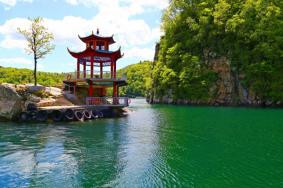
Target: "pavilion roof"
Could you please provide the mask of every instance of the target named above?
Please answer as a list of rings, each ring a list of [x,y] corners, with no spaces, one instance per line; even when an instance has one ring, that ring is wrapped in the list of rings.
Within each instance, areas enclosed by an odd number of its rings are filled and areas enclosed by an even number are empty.
[[[79,58],[77,59],[84,58],[89,58],[93,56],[96,62],[97,61],[106,62],[110,60],[114,60],[115,61],[120,58],[122,57],[121,50],[121,48],[115,51],[99,50],[91,49],[93,48],[88,48],[83,51],[79,52],[74,52],[68,49],[68,52],[75,58]]]
[[[113,38],[114,35],[106,37],[101,36],[97,35],[96,35],[92,33],[91,35],[84,37],[80,37],[78,34],[78,36],[80,39],[81,40],[85,43],[87,43],[91,41],[97,40],[104,41],[108,42],[110,44],[114,44],[115,42]]]

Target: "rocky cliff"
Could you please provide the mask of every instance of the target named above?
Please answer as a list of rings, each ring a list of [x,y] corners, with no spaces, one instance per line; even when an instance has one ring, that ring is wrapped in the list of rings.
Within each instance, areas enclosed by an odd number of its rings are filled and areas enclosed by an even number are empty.
[[[208,96],[210,96],[208,100],[201,100],[181,99],[173,99],[172,93],[170,89],[165,93],[161,96],[157,97],[155,93],[155,85],[147,98],[149,103],[155,103],[178,104],[188,104],[203,105],[226,106],[278,106],[283,107],[283,101],[269,101],[263,100],[258,96],[254,92],[251,88],[246,88],[243,84],[243,82],[245,75],[239,75],[232,70],[230,62],[228,58],[224,57],[216,57],[215,55],[208,53],[204,53],[204,62],[207,66],[211,70],[217,74],[217,80],[212,85],[209,91]],[[154,61],[157,61],[158,52],[159,48],[159,44],[157,44],[155,54]]]

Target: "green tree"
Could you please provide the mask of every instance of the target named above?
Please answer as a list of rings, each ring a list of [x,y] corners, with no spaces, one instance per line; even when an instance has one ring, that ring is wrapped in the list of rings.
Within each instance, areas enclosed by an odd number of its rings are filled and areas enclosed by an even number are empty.
[[[247,89],[252,89],[261,100],[283,101],[283,80],[281,75],[283,74],[283,7],[283,1],[275,0],[193,0],[189,1],[181,0],[171,0],[169,6],[164,12],[162,20],[162,27],[164,34],[160,40],[160,49],[158,55],[158,61],[152,72],[152,78],[155,85],[154,89],[159,97],[171,93],[175,99],[201,99],[213,97],[210,88],[214,85],[217,80],[217,75],[209,65],[210,59],[216,59],[224,56],[229,61],[232,73],[235,77],[235,80]]]
[[[136,64],[130,65],[118,71],[118,76],[121,77],[126,77],[128,85],[124,87],[121,87],[121,95],[134,96],[143,96],[143,97],[147,95],[147,92],[151,86],[150,72],[151,74],[150,66],[152,62],[145,61]]]
[[[18,28],[18,32],[24,36],[27,41],[27,46],[26,50],[28,54],[33,54],[34,64],[34,73],[33,71],[34,79],[34,84],[36,87],[37,83],[37,65],[38,59],[42,59],[43,58],[55,48],[55,46],[51,44],[51,42],[54,38],[52,33],[48,32],[48,30],[43,24],[43,19],[40,17],[38,17],[34,19],[29,18],[30,22],[31,22],[30,27],[29,29],[25,30]]]

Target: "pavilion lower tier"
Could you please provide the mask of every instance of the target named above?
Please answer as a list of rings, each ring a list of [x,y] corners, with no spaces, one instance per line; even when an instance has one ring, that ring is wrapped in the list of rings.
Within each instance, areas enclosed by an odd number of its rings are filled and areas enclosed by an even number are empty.
[[[108,88],[112,88],[113,89],[112,93],[112,97],[119,97],[119,87],[127,85],[126,81],[125,80],[111,79],[77,79],[73,80],[67,80],[63,81],[65,86],[64,90],[69,92],[75,95],[80,94],[78,93],[80,88],[87,88],[88,90],[88,94],[85,96],[88,97],[105,97],[107,94],[107,90]]]

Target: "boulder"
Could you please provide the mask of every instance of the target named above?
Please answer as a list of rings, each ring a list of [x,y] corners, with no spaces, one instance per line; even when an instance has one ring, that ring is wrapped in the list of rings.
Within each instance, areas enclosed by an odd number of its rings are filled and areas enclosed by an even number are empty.
[[[39,100],[41,101],[37,103],[38,108],[39,107],[43,107],[52,106],[55,104],[56,100],[51,98],[47,98],[45,99]]]
[[[67,92],[64,93],[64,98],[72,103],[72,104],[77,105],[81,105],[82,103],[78,98],[78,97],[74,95]]]
[[[10,84],[1,84],[0,87],[0,120],[11,120],[15,118],[21,113],[22,109],[22,97],[17,93],[14,85]]]
[[[31,94],[27,96],[27,101],[29,101],[33,103],[37,103],[41,101],[41,98]]]
[[[41,85],[33,86],[35,85],[27,84],[26,87],[28,92],[30,93],[34,93],[38,92],[43,91],[45,87]]]
[[[56,98],[60,97],[64,94],[62,94],[62,90],[60,88],[52,87],[45,87],[45,91],[47,94]]]

